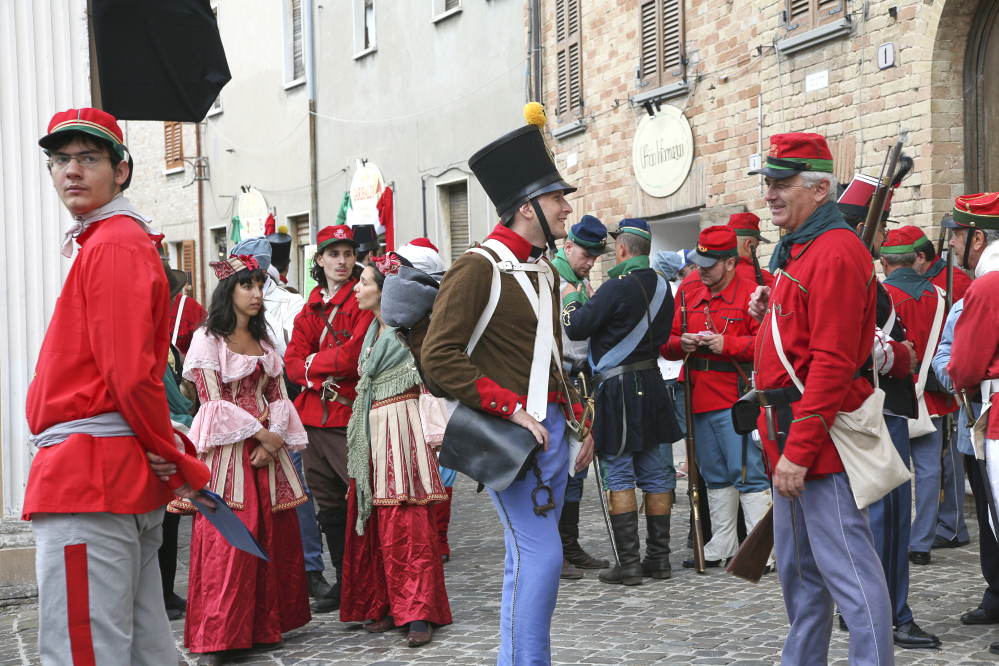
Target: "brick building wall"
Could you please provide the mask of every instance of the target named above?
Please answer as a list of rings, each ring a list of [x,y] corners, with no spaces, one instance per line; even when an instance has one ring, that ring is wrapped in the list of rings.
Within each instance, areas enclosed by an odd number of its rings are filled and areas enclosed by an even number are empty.
[[[837,161],[836,174],[846,183],[857,170],[876,177],[886,152],[901,133],[905,133],[905,153],[915,158],[914,171],[895,195],[891,219],[924,227],[932,240],[938,236],[940,219],[964,190],[964,145],[963,58],[976,0],[876,0],[865,4],[850,0],[839,14],[850,18],[845,34],[791,54],[781,53],[779,67],[774,43],[786,38],[785,2],[742,0],[684,0],[687,94],[660,102],[681,109],[692,127],[695,155],[688,179],[676,194],[663,198],[650,197],[638,186],[632,165],[632,145],[638,124],[647,113],[634,99],[653,86],[639,87],[635,72],[640,63],[640,0],[585,0],[579,3],[583,110],[556,118],[558,87],[556,5],[570,0],[542,0],[545,104],[549,112],[549,133],[582,118],[587,130],[563,139],[549,138],[560,170],[580,190],[569,198],[575,208],[571,223],[589,212],[612,228],[624,217],[643,217],[651,221],[682,217],[697,220],[700,227],[726,222],[729,213],[747,209],[761,216],[764,234],[773,240],[779,236],[764,202],[758,177],[748,175],[750,155],[769,150],[769,135],[785,131],[819,132],[829,140]],[[896,66],[880,71],[876,59],[879,44],[894,43]],[[828,86],[806,93],[806,76],[827,70]]]

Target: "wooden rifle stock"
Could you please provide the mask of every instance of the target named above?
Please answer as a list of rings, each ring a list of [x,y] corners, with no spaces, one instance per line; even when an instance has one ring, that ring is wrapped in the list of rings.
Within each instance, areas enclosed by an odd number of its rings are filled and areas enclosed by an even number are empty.
[[[876,256],[878,250],[875,246],[877,234],[882,225],[882,216],[892,188],[892,182],[897,168],[903,145],[903,141],[899,139],[890,152],[883,164],[878,185],[872,198],[861,236],[864,243],[872,253]]]
[[[700,573],[704,573],[706,569],[706,562],[704,554],[704,536],[699,513],[699,477],[695,457],[694,428],[692,407],[693,393],[690,368],[688,362],[690,355],[689,352],[685,357],[683,366],[684,378],[683,384],[684,392],[686,433],[685,438],[687,465],[688,495],[690,501],[693,532],[693,550],[695,569]],[[681,291],[681,333],[685,334],[687,330],[687,314],[685,300],[685,292]]]
[[[736,555],[731,559],[726,570],[735,576],[757,584],[761,579],[774,547],[773,504],[744,540]]]

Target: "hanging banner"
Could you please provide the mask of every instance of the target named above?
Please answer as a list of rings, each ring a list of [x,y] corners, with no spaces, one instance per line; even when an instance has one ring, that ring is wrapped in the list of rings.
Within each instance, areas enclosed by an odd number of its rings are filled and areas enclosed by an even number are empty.
[[[270,213],[265,199],[261,193],[254,188],[250,187],[244,192],[240,194],[237,208],[240,228],[240,235],[242,239],[264,235],[265,223]]]
[[[348,212],[347,222],[350,226],[361,225],[374,225],[378,235],[385,233],[385,227],[380,224],[377,205],[385,187],[380,170],[374,165],[369,163],[358,168],[353,176],[350,187],[351,208]]]
[[[664,104],[654,117],[646,116],[638,126],[633,145],[633,165],[636,178],[642,190],[654,197],[665,197],[677,191],[686,179],[692,165],[693,153],[693,137],[689,122],[680,110],[668,104]]]

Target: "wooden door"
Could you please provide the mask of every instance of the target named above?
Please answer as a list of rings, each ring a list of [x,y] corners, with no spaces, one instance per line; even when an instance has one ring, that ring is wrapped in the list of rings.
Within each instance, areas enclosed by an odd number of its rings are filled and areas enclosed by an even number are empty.
[[[996,74],[999,70],[999,0],[980,0],[968,39],[964,66],[965,114],[965,193],[999,192],[999,78]]]

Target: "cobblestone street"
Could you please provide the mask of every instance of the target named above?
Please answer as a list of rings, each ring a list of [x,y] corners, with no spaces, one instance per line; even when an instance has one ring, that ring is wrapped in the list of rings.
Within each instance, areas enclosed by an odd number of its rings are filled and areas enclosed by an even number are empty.
[[[744,582],[716,569],[702,576],[679,566],[685,554],[687,502],[681,494],[673,527],[673,579],[664,582],[647,579],[641,587],[608,586],[596,580],[596,572],[587,572],[584,581],[562,581],[553,627],[553,662],[560,664],[709,664],[723,666],[766,666],[778,662],[787,625],[777,577],[773,573],[757,586]],[[494,664],[499,640],[498,622],[503,552],[502,533],[491,502],[485,494],[475,495],[475,484],[460,476],[455,492],[451,533],[452,560],[445,567],[454,624],[436,631],[431,645],[417,649],[405,648],[403,630],[378,635],[366,634],[358,624],[340,624],[334,615],[316,617],[308,626],[286,635],[284,648],[270,653],[245,652],[234,657],[234,664],[274,663],[316,666],[329,664],[387,666],[422,663]],[[960,614],[978,605],[983,589],[977,554],[977,528],[971,518],[972,543],[962,549],[933,551],[932,565],[914,568],[910,600],[917,622],[945,642],[942,650],[896,650],[896,664],[960,664],[997,663],[999,658],[988,653],[988,643],[999,638],[997,627],[967,627],[958,622]],[[0,618],[0,665],[37,663],[37,605],[9,606]],[[592,480],[587,482],[582,507],[581,542],[593,555],[611,556]],[[847,634],[835,628],[829,663],[847,664]],[[184,564],[178,571],[178,592],[183,595],[187,584]],[[183,620],[173,622],[178,646],[182,646]],[[190,519],[183,519],[181,541],[189,539]],[[180,663],[195,663],[198,657],[181,651]]]

